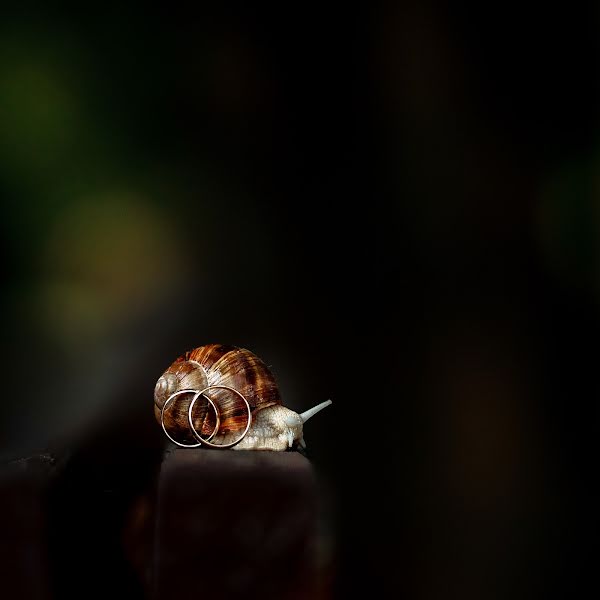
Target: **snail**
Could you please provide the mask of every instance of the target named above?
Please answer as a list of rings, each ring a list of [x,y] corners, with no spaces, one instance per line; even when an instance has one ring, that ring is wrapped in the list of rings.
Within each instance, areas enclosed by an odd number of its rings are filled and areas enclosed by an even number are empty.
[[[303,425],[312,416],[330,404],[330,399],[300,414],[283,406],[275,377],[263,361],[247,349],[219,344],[210,344],[193,349],[176,359],[158,379],[154,392],[154,410],[156,419],[162,426],[166,435],[177,444],[190,446],[229,447],[238,450],[267,450],[280,451],[306,447],[303,436]],[[191,436],[192,427],[196,432],[198,440]],[[201,442],[184,445],[183,441]],[[196,401],[203,396],[206,402]]]

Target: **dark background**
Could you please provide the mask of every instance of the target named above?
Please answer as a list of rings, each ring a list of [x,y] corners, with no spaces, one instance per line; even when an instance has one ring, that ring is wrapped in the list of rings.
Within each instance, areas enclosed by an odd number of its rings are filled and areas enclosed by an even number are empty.
[[[331,397],[335,404],[305,426],[309,455],[333,497],[328,562],[334,577],[333,595],[342,598],[361,587],[372,597],[437,598],[564,598],[597,585],[598,517],[597,477],[600,206],[598,48],[600,14],[586,4],[526,9],[519,3],[412,2],[334,9],[310,2],[276,8],[225,3],[184,11],[116,6],[66,18],[34,10],[5,11],[0,24],[0,168],[2,251],[8,259],[2,295],[4,384],[0,438],[5,459],[43,450],[68,449],[75,482],[92,481],[116,491],[115,511],[149,482],[165,441],[151,414],[154,381],[176,356],[195,346],[216,341],[248,347],[264,359],[277,375],[286,405],[300,411]],[[118,567],[104,571],[98,589],[125,589]],[[98,536],[112,517],[109,510],[90,527]],[[54,540],[55,561],[70,544]],[[81,486],[75,484],[71,504],[78,505]]]

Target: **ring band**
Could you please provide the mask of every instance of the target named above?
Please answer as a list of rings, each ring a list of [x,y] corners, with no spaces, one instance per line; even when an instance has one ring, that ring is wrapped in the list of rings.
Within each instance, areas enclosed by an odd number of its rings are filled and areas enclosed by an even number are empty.
[[[190,444],[186,444],[176,441],[167,431],[164,422],[164,415],[167,405],[179,395],[184,394],[195,394],[188,414],[188,417],[191,424],[191,416],[193,405],[199,396],[204,394],[201,392],[196,392],[196,390],[186,389],[182,390],[179,390],[170,395],[162,406],[161,413],[161,426],[167,438],[180,447],[189,448],[195,448],[206,442],[197,432],[192,426],[195,437],[201,440],[201,443]],[[216,418],[216,423],[212,433],[207,439],[209,440],[213,438],[220,428],[220,414],[217,406],[206,394],[204,397],[214,410]]]
[[[230,448],[241,442],[249,430],[252,420],[251,408],[245,397],[237,390],[231,387],[222,385],[211,385],[196,393],[190,404],[188,412],[188,417],[189,425],[196,438],[200,440],[200,444],[204,445],[210,448],[221,449]],[[214,407],[214,402],[204,393],[211,389],[226,389],[238,395],[243,400],[246,405],[248,416],[248,422],[242,434],[238,439],[231,443],[221,445],[212,443],[200,437],[193,425],[192,418],[192,413],[194,405],[197,400],[201,395],[208,399]],[[212,439],[214,432],[208,439]]]

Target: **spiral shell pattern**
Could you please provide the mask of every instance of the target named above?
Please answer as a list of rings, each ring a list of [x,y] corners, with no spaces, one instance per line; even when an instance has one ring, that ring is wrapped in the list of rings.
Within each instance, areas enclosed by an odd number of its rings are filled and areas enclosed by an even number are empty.
[[[154,389],[155,416],[159,424],[161,419],[161,409],[171,394],[182,389],[201,390],[207,387],[220,385],[230,387],[240,392],[250,404],[253,416],[258,410],[277,404],[282,404],[275,378],[264,362],[249,350],[227,345],[211,344],[196,348],[177,358],[159,378]],[[219,432],[212,441],[219,444],[219,439],[245,428],[247,423],[247,412],[243,402],[232,391],[221,389],[212,389],[206,393],[219,408],[221,423]],[[193,394],[183,395],[165,409],[164,419],[165,427],[175,438],[184,441],[192,441],[188,420],[188,410]],[[204,437],[211,434],[215,426],[215,416],[207,402],[198,401],[195,406],[193,417],[194,428]]]

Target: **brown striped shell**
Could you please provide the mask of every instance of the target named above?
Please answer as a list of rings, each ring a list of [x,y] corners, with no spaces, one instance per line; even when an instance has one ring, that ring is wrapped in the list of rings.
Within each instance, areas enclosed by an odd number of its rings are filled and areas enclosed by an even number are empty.
[[[201,390],[209,386],[223,385],[236,389],[245,397],[250,405],[253,415],[259,410],[277,404],[282,404],[275,378],[264,362],[249,350],[232,346],[217,344],[210,344],[193,349],[176,359],[157,381],[154,392],[155,416],[160,425],[162,407],[172,393],[184,389]],[[213,443],[219,443],[219,438],[229,433],[245,429],[247,422],[247,409],[238,396],[229,390],[213,389],[207,393],[219,408],[221,417],[220,434],[213,439]],[[164,421],[166,429],[175,439],[189,442],[196,441],[191,434],[188,423],[188,409],[193,395],[182,394],[170,403],[164,413]],[[208,408],[207,403],[199,400],[194,407],[193,422],[196,429],[204,438],[211,434],[215,425],[215,416],[213,410]]]

